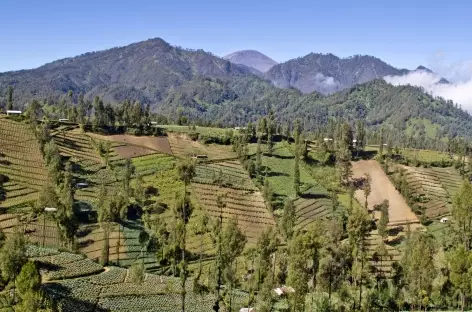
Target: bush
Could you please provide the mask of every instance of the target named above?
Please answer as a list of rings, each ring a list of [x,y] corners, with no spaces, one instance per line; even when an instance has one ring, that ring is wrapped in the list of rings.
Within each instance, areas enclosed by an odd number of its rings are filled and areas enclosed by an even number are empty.
[[[197,141],[199,138],[199,133],[195,132],[192,132],[188,133],[189,138],[194,141]]]
[[[142,262],[140,261],[133,263],[129,270],[129,274],[131,282],[136,284],[140,284],[144,282],[144,267]]]

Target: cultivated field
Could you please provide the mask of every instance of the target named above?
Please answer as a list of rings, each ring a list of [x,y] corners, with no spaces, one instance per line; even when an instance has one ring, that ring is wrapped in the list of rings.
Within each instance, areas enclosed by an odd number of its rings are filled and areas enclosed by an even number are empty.
[[[292,149],[295,145],[290,145],[285,142],[279,142],[275,144],[272,155],[270,156],[266,153],[267,149],[266,145],[264,144],[260,147],[263,153],[262,160],[263,171],[267,172],[267,178],[270,184],[272,190],[282,201],[287,197],[295,198],[296,196],[294,188],[294,168],[295,164],[294,155]],[[310,174],[302,168],[302,162],[300,162],[300,175],[301,189],[305,191],[318,184],[316,180],[312,178]],[[257,148],[257,144],[249,144],[249,153],[253,156],[256,152]]]
[[[204,208],[210,216],[216,217],[223,216],[223,223],[227,222],[231,219],[237,220],[238,226],[247,237],[249,244],[255,244],[261,233],[269,227],[275,226],[275,221],[273,217],[266,207],[262,195],[257,191],[250,191],[208,184],[192,183],[192,189],[198,201]],[[220,210],[217,204],[217,200],[218,194],[226,195],[224,202],[226,207]]]
[[[415,197],[419,199],[417,205],[421,207],[425,216],[429,219],[437,219],[451,213],[452,205],[452,199],[461,186],[462,179],[458,172],[453,168],[422,168],[416,167],[398,166],[398,170],[403,170],[409,189]]]
[[[363,160],[361,161],[353,162],[353,178],[363,178],[365,173],[370,174],[372,180],[371,187],[371,193],[368,198],[368,206],[369,210],[373,211],[375,205],[380,205],[385,200],[389,200],[389,225],[393,226],[410,223],[413,224],[419,224],[419,221],[417,217],[410,208],[403,197],[395,188],[376,160]],[[358,201],[362,204],[365,202],[365,198],[363,190],[356,190],[355,195]]]
[[[168,138],[171,148],[173,154],[179,157],[191,157],[195,155],[206,155],[209,161],[210,160],[235,159],[238,156],[232,151],[232,147],[230,145],[226,146],[213,144],[203,144],[197,141],[191,140],[186,134],[178,133],[168,133]]]
[[[85,134],[76,129],[71,131],[59,132],[53,137],[54,141],[58,146],[61,155],[68,158],[73,166],[73,172],[75,183],[87,183],[89,187],[77,189],[75,195],[75,199],[92,205],[97,202],[98,198],[100,184],[104,183],[110,186],[116,182],[116,177],[106,169],[104,161],[99,155],[95,148],[91,138]],[[110,159],[116,158],[114,154],[110,154]]]
[[[60,311],[79,311],[83,312],[106,311],[170,311],[180,311],[181,287],[180,279],[166,276],[161,276],[150,274],[145,274],[144,281],[139,284],[132,281],[128,270],[116,267],[102,267],[96,263],[80,255],[63,252],[52,249],[29,246],[28,251],[29,258],[35,261],[39,266],[43,282],[42,288],[46,295],[54,299]],[[192,291],[193,281],[189,280],[186,284],[185,288],[187,292],[186,301],[186,310],[198,312],[211,310],[216,298],[214,293],[199,295]],[[247,294],[240,291],[232,291],[232,308],[239,310],[247,300]]]
[[[320,219],[342,214],[345,208],[341,205],[334,210],[332,201],[325,190],[319,186],[312,188],[306,192],[304,196],[296,199],[294,203],[296,210],[296,229],[302,229],[307,227],[315,221]]]
[[[402,255],[400,251],[394,247],[382,242],[382,238],[381,238],[376,229],[369,234],[367,241],[367,253],[370,263],[376,271],[372,272],[378,276],[385,277],[389,278],[392,270],[392,264],[401,260]]]
[[[231,161],[216,162],[218,163],[198,164],[196,167],[196,176],[193,181],[206,184],[219,184],[239,189],[257,190],[254,185],[247,172],[242,166],[238,160],[229,160]]]
[[[120,148],[119,153],[123,158],[130,157],[135,157],[128,155],[133,155],[133,151],[138,156],[146,155],[145,151],[150,150],[154,152],[159,152],[167,154],[172,154],[171,148],[168,141],[166,137],[138,136],[131,135],[127,134],[119,135],[101,135],[93,133],[87,133],[87,135],[100,140],[106,141],[110,141],[124,144],[128,148]],[[132,148],[136,148],[135,152]]]
[[[3,186],[5,190],[5,201],[0,202],[0,207],[5,208],[11,208],[27,206],[29,202],[33,202],[39,197],[39,193],[49,181],[48,175],[48,171],[43,160],[39,144],[33,132],[28,125],[3,118],[0,118],[0,174],[7,176],[8,180]]]

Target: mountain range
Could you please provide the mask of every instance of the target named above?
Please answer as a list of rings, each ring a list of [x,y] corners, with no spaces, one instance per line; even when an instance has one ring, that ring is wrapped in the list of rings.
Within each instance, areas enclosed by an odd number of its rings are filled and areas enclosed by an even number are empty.
[[[55,61],[34,69],[0,73],[0,107],[5,106],[7,86],[13,86],[15,107],[22,108],[33,98],[44,100],[54,103],[72,90],[75,103],[80,93],[87,101],[98,95],[106,102],[117,103],[127,99],[151,105],[156,112],[172,118],[180,108],[190,119],[213,124],[240,125],[267,113],[268,106],[274,110],[277,118],[282,121],[293,122],[294,118],[304,117],[307,128],[326,123],[328,116],[346,116],[350,118],[365,118],[368,125],[376,127],[383,124],[406,129],[410,121],[434,125],[437,133],[466,135],[472,137],[472,118],[449,101],[432,97],[419,88],[408,86],[393,86],[380,79],[385,76],[404,75],[412,71],[405,69],[398,69],[373,56],[355,56],[347,58],[340,58],[332,54],[311,54],[279,64],[257,51],[247,50],[234,53],[222,58],[201,50],[190,50],[172,46],[164,40],[157,38],[119,47]],[[430,69],[421,66],[413,71],[425,71]]]

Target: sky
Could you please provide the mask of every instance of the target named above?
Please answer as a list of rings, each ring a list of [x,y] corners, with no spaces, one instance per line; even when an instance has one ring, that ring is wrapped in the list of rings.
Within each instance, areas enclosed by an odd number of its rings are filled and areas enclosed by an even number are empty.
[[[415,69],[419,64],[432,69],[436,74],[415,73],[400,77],[386,77],[387,81],[393,84],[411,84],[421,86],[429,92],[463,104],[468,111],[472,112],[472,2],[468,0],[330,0],[288,1],[270,0],[207,1],[151,0],[140,1],[102,0],[65,1],[61,0],[6,0],[0,5],[0,72],[34,68],[55,60],[159,37],[173,45],[194,49],[203,49],[219,56],[245,49],[255,49],[280,62],[312,53],[331,53],[343,57],[360,54],[373,55],[398,68]],[[448,86],[438,86],[437,82],[442,76],[454,83]]]
[[[249,0],[227,1],[167,1],[157,0],[136,1],[104,0],[98,1],[17,0],[1,2],[0,72],[22,69],[34,68],[57,59],[127,44],[151,38],[159,37],[174,45],[196,49],[201,48],[220,56],[242,49],[256,49],[281,62],[313,52],[332,53],[342,57],[358,54],[374,55],[397,67],[404,68],[415,68],[419,65],[431,66],[439,56],[451,63],[472,60],[472,1],[379,0],[283,1]]]

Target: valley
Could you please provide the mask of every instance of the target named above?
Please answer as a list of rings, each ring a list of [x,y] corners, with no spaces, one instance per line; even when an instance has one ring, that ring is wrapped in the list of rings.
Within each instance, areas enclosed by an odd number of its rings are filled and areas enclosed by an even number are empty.
[[[412,70],[397,67],[371,55],[337,56],[331,53],[311,53],[281,62],[274,61],[286,52],[271,49],[275,59],[254,50],[220,50],[222,57],[200,49],[182,48],[157,37],[143,41],[56,60],[36,68],[0,73],[0,312],[210,311],[241,312],[427,311],[466,310],[472,307],[472,161],[472,117],[465,106],[431,92],[430,88],[455,88],[459,86],[422,65]],[[395,82],[412,76],[436,79],[429,89]],[[195,15],[196,25],[205,22]],[[207,20],[216,23],[216,15]]]
[[[0,228],[8,240],[22,235],[27,243],[26,257],[38,267],[45,296],[54,302],[58,311],[152,311],[156,310],[179,311],[183,299],[188,311],[210,310],[216,300],[229,310],[261,305],[262,282],[257,276],[277,276],[270,285],[294,284],[293,269],[310,274],[310,263],[298,268],[286,267],[281,258],[295,259],[297,255],[291,248],[300,238],[309,237],[317,244],[303,247],[309,253],[323,247],[317,276],[323,288],[324,260],[333,257],[347,257],[353,264],[351,274],[356,277],[355,264],[362,264],[370,273],[361,273],[380,284],[394,280],[399,266],[403,266],[411,237],[431,234],[439,240],[447,239],[448,228],[438,221],[442,218],[455,225],[455,199],[463,190],[460,168],[449,167],[413,166],[407,161],[415,161],[410,148],[382,149],[374,146],[352,148],[348,155],[342,154],[345,135],[365,136],[373,143],[378,134],[340,124],[335,135],[336,145],[331,146],[321,139],[327,135],[311,133],[312,139],[301,139],[311,134],[300,130],[298,121],[288,136],[278,131],[270,114],[254,127],[251,123],[243,129],[166,125],[150,127],[143,124],[140,135],[133,134],[139,129],[131,127],[121,134],[100,133],[87,125],[49,121],[32,123],[25,118],[0,117],[2,193]],[[269,299],[278,312],[295,304],[292,296]],[[220,282],[223,262],[238,281],[238,286]],[[430,155],[429,164],[435,163],[441,152],[419,150]],[[360,248],[362,258],[342,253],[350,248]],[[186,265],[188,269],[183,287],[181,265]],[[213,291],[224,286],[224,301]],[[457,163],[460,158],[451,154],[451,161]],[[53,207],[55,212],[47,213],[45,207]],[[207,289],[197,295],[196,287]],[[366,199],[366,182],[371,190]],[[386,200],[389,204],[385,211],[381,207]],[[181,289],[186,289],[187,296],[181,297]],[[354,237],[361,240],[351,246]],[[66,217],[70,210],[75,218]],[[354,222],[360,222],[353,228],[349,225]],[[370,282],[364,281],[367,290]],[[258,254],[265,247],[267,252]]]

